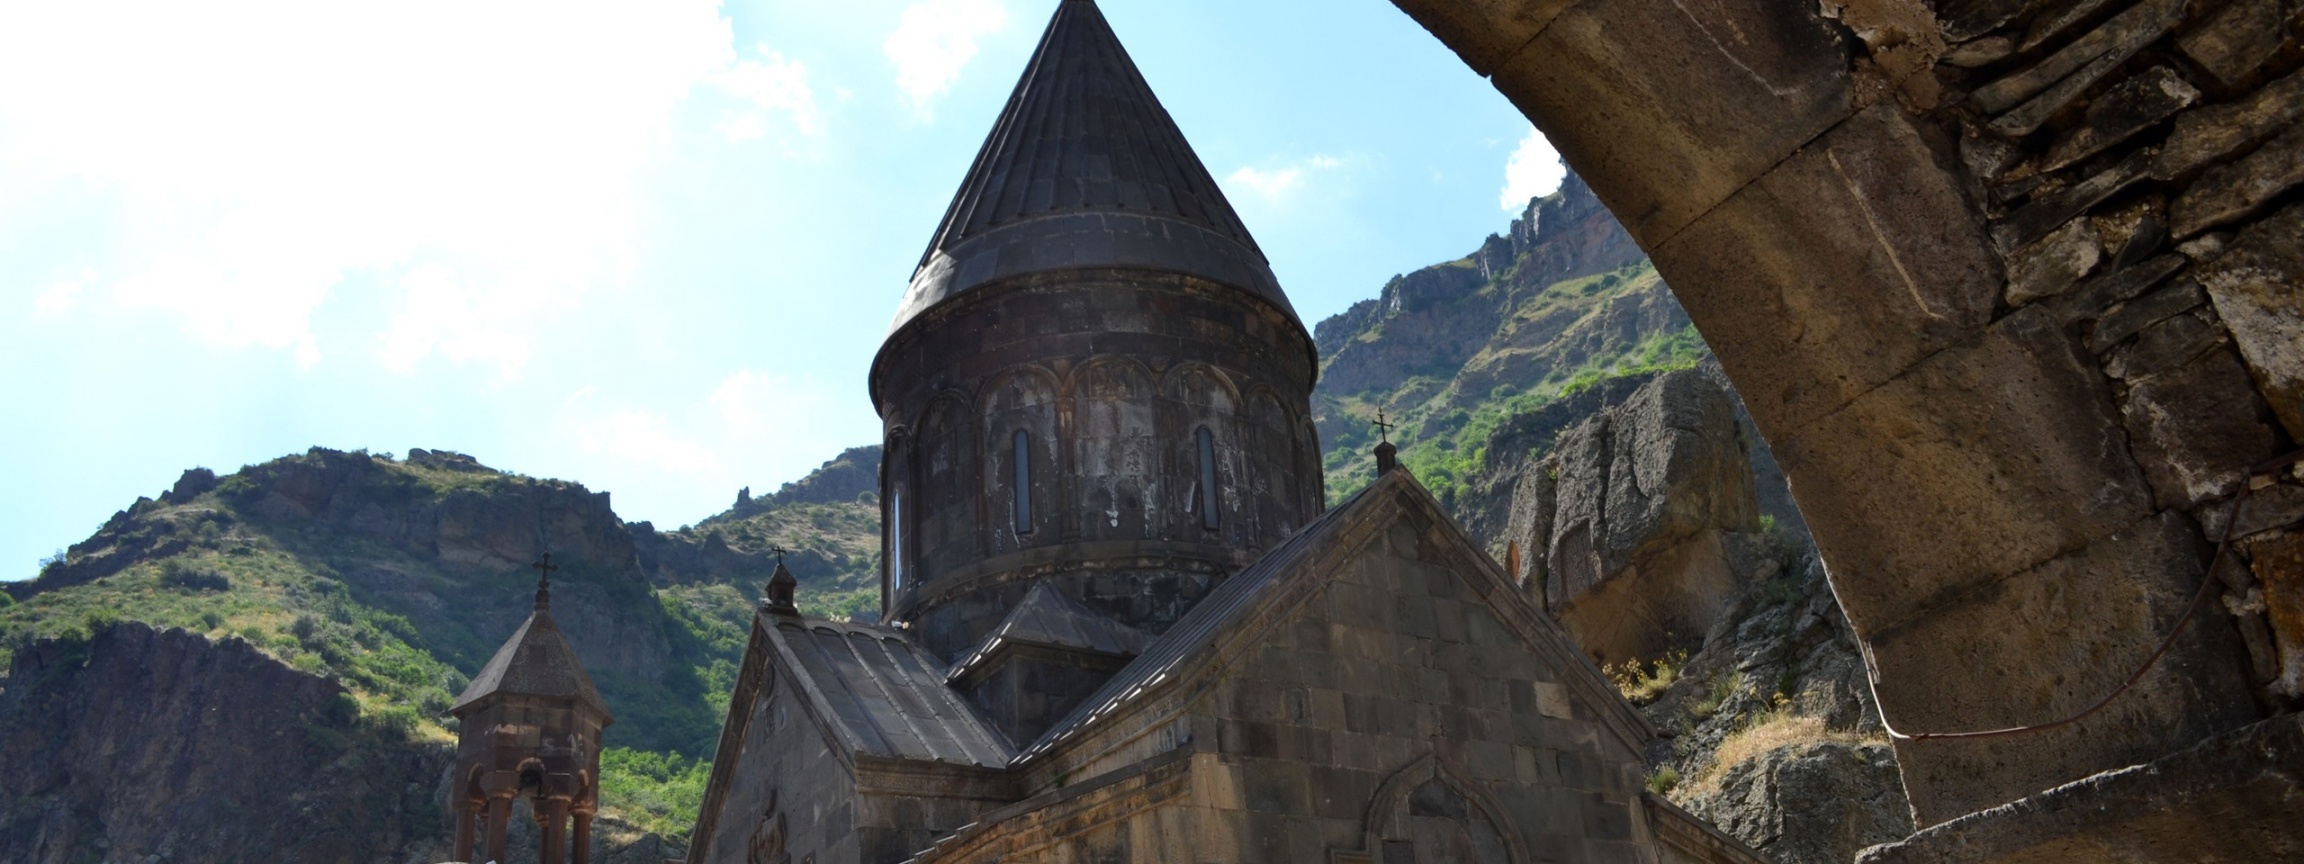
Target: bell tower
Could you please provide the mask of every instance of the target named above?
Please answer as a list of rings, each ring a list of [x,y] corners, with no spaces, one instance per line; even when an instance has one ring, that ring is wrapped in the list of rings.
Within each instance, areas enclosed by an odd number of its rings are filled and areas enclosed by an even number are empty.
[[[512,804],[517,797],[528,797],[542,832],[540,859],[545,864],[589,864],[590,822],[597,811],[601,731],[614,721],[591,680],[550,614],[549,575],[557,569],[547,552],[534,566],[540,573],[533,613],[481,670],[450,710],[460,720],[457,771],[455,861],[504,861]],[[474,858],[476,830],[483,833],[483,858]]]
[[[1040,584],[1062,596],[1047,599],[1155,636],[1209,590],[1322,512],[1321,465],[1308,402],[1317,367],[1312,342],[1255,242],[1137,69],[1092,0],[1064,0],[928,246],[871,370],[871,393],[883,422],[884,611],[948,664],[979,645]]]

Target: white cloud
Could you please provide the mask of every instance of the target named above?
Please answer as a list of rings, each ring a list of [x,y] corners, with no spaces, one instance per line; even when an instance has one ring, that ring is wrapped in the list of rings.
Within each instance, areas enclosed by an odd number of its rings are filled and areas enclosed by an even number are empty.
[[[931,104],[934,98],[949,89],[965,66],[977,53],[979,40],[1004,30],[1010,16],[1000,0],[921,0],[901,11],[897,27],[882,44],[883,52],[897,69],[897,84],[918,117],[924,120],[932,118]]]
[[[1303,169],[1293,167],[1265,170],[1244,166],[1225,178],[1227,183],[1250,190],[1268,199],[1280,199],[1300,186],[1303,178]]]
[[[547,311],[565,307],[570,301],[554,290],[550,282],[524,273],[502,274],[483,288],[455,269],[433,263],[413,268],[398,280],[399,308],[390,319],[381,340],[380,359],[388,369],[403,373],[434,353],[456,364],[483,363],[505,378],[515,376],[533,352],[533,327],[519,327],[509,322],[534,321]]]
[[[405,369],[427,356],[493,364],[514,375],[523,350],[482,348],[493,337],[518,346],[530,312],[576,303],[586,292],[622,281],[633,257],[639,174],[668,145],[674,109],[700,83],[774,78],[778,58],[738,63],[717,0],[602,0],[594,2],[415,0],[321,3],[297,0],[131,1],[124,4],[22,3],[0,6],[0,187],[17,191],[0,201],[0,218],[33,218],[71,190],[95,190],[116,206],[92,247],[110,250],[92,265],[113,281],[84,297],[169,312],[190,335],[219,346],[288,349],[305,366],[320,360],[312,316],[351,277],[368,275],[406,301],[392,317],[384,362]],[[746,96],[791,102],[788,91],[765,87]]]
[[[1349,158],[1324,154],[1316,154],[1299,161],[1270,168],[1243,166],[1225,177],[1223,182],[1229,194],[1235,197],[1251,194],[1272,203],[1280,203],[1292,199],[1305,185],[1308,178],[1317,173],[1334,171],[1349,165]]]
[[[96,273],[90,269],[84,268],[73,276],[60,280],[41,292],[34,300],[34,313],[36,318],[45,319],[57,317],[67,313],[76,305],[80,295],[88,285],[96,281]]]
[[[742,60],[715,76],[715,83],[732,97],[752,110],[724,112],[714,126],[732,142],[760,138],[766,133],[766,114],[783,113],[800,135],[813,137],[823,132],[823,119],[810,86],[806,65],[761,45],[756,48],[761,58]]]
[[[1566,170],[1557,152],[1539,131],[1532,127],[1508,159],[1505,171],[1505,182],[1500,197],[1500,208],[1512,212],[1518,212],[1526,208],[1530,199],[1555,192],[1564,178]]]

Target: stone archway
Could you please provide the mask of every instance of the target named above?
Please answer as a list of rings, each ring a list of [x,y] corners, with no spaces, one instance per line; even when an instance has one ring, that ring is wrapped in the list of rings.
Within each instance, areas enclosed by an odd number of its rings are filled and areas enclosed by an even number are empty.
[[[2304,440],[2304,194],[2303,72],[2293,7],[2271,0],[1936,0],[1394,0],[1524,110],[1648,252],[1734,380],[1790,476],[1845,610],[1861,638],[1886,720],[1908,733],[1988,729],[2058,720],[2115,690],[2185,615],[2210,559],[2209,537],[2250,468]],[[2283,631],[2277,600],[2269,624],[2208,605],[2164,658],[2114,705],[2072,725],[2006,738],[1896,741],[1914,814],[1924,827],[2107,769],[2145,762],[2253,721],[2304,681],[2304,634]],[[2220,573],[2238,595],[2277,578],[2259,565]]]

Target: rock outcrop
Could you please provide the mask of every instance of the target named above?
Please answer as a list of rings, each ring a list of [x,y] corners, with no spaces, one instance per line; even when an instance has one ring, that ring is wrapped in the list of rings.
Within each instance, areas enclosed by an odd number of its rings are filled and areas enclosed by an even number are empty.
[[[1599,409],[1560,433],[1555,446],[1517,472],[1505,536],[1520,569],[1514,576],[1603,664],[1653,657],[1676,643],[1692,644],[1712,624],[1748,573],[1738,573],[1731,559],[1759,528],[1759,513],[1745,437],[1729,392],[1702,370],[1685,370],[1657,376],[1629,394],[1622,403]]]
[[[1714,788],[1687,801],[1686,807],[1783,864],[1847,864],[1856,852],[1874,844],[1897,840],[1911,833],[1912,825],[1892,749],[1885,745],[1821,739],[1770,750],[1724,769]]]
[[[176,554],[197,544],[200,523],[213,523],[227,531],[239,518],[255,518],[353,536],[421,558],[460,568],[519,571],[546,548],[567,565],[636,573],[631,535],[611,509],[608,492],[592,493],[579,484],[526,478],[495,471],[462,454],[414,449],[404,463],[363,453],[313,448],[305,454],[250,466],[223,481],[207,468],[191,468],[159,501],[143,498],[117,514],[87,540],[71,545],[62,561],[45,569],[36,579],[7,586],[19,600],[55,588],[90,582],[137,562]],[[230,512],[207,507],[161,513],[170,506],[189,505],[212,490],[234,505]]]
[[[1667,795],[1784,864],[1845,864],[1863,847],[1902,838],[1914,829],[1895,758],[1883,732],[1862,659],[1849,626],[1833,598],[1814,550],[1798,534],[1776,529],[1747,551],[1755,579],[1735,596],[1694,655],[1632,677],[1671,682],[1646,698],[1643,712],[1668,736],[1652,756],[1660,777],[1674,778]]]
[[[361,719],[359,705],[341,685],[289,667],[235,637],[215,642],[196,634],[130,622],[103,627],[81,640],[45,640],[21,648],[0,688],[0,859],[21,864],[71,864],[98,861],[237,864],[249,860],[358,863],[425,860],[447,831],[446,812],[437,800],[449,757],[443,745],[405,741]]]

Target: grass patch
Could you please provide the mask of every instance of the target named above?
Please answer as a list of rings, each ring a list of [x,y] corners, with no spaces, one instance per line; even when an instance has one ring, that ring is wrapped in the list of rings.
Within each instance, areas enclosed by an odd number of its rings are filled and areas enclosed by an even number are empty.
[[[1625,699],[1636,705],[1645,705],[1652,702],[1676,681],[1689,658],[1688,652],[1683,649],[1676,649],[1645,664],[1637,659],[1604,666],[1603,670]]]
[[[1724,703],[1739,690],[1743,687],[1744,677],[1741,672],[1736,672],[1726,677],[1717,679],[1710,684],[1704,697],[1689,707],[1689,714],[1699,720],[1709,719],[1717,714]]]
[[[1683,798],[1716,792],[1724,775],[1732,768],[1779,749],[1809,743],[1834,742],[1849,744],[1886,744],[1885,736],[1829,729],[1822,718],[1799,714],[1781,705],[1774,710],[1752,717],[1741,727],[1724,738],[1702,770],[1680,787],[1684,792]]]

